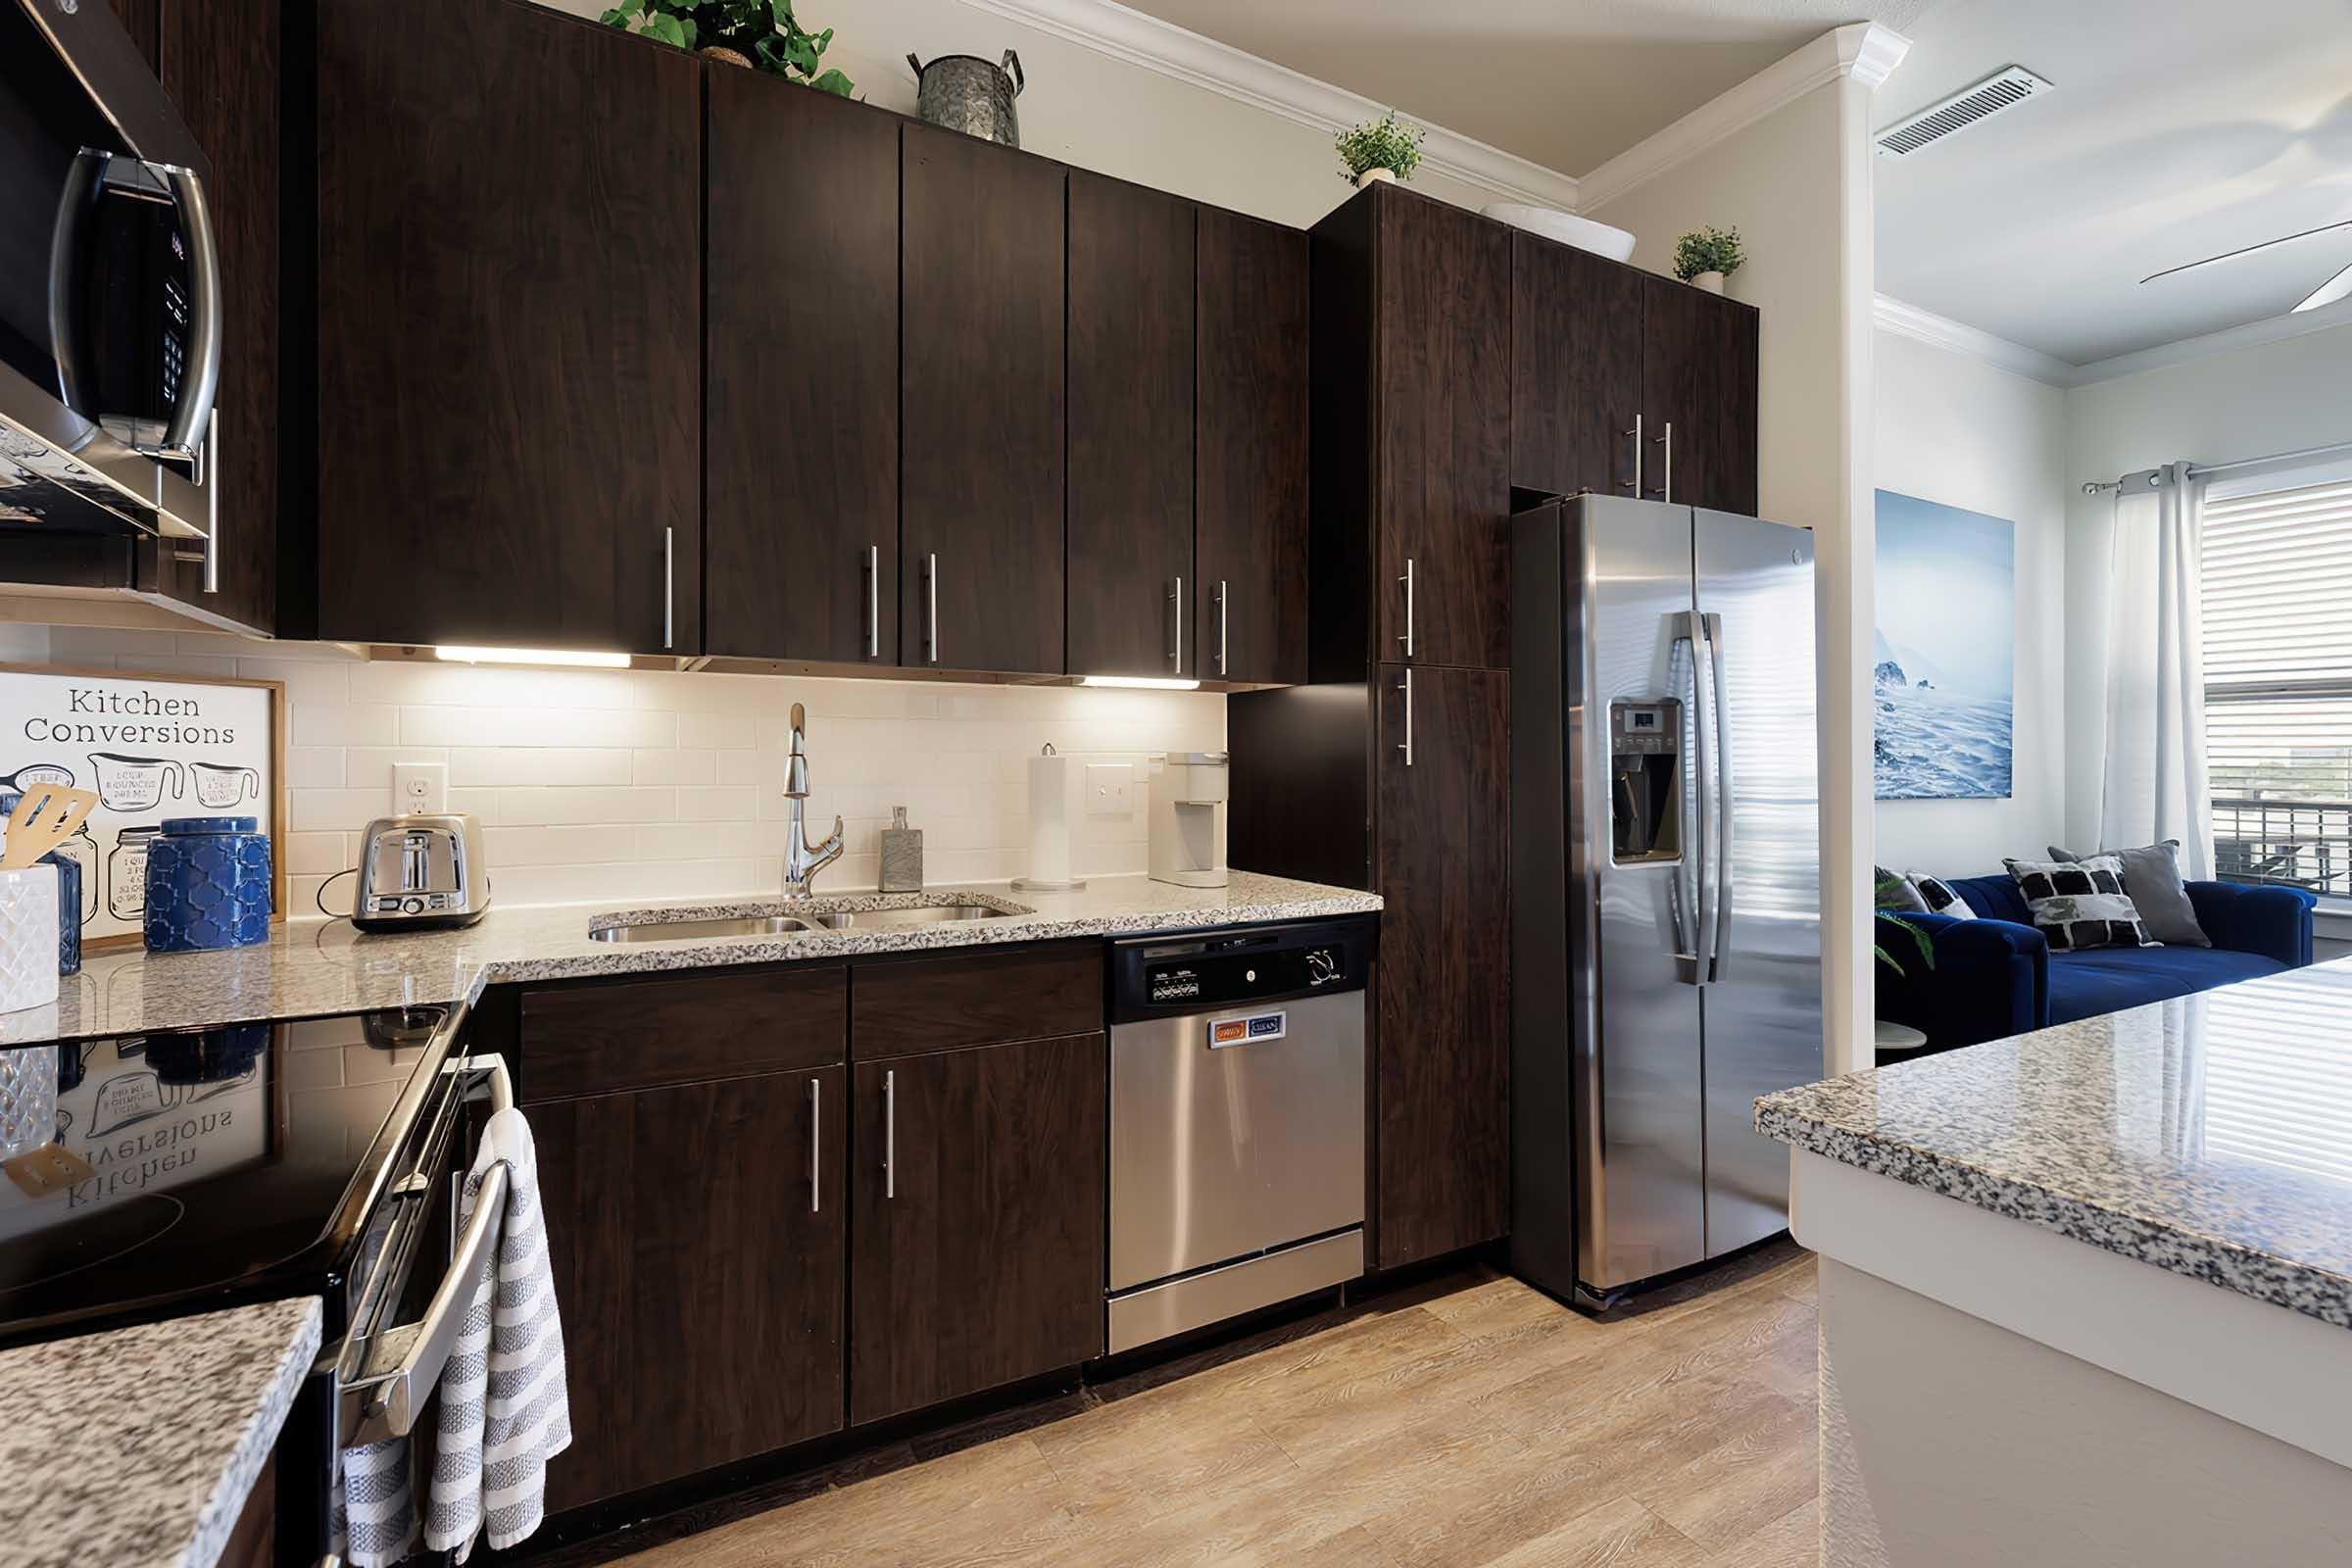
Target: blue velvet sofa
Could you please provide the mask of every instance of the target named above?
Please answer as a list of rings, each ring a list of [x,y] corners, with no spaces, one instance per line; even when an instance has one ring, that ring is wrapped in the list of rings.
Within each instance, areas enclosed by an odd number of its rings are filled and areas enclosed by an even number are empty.
[[[1898,976],[1882,963],[1876,966],[1877,1016],[1923,1030],[1932,1051],[1952,1049],[2190,994],[2312,963],[2314,896],[2298,889],[2215,882],[2187,882],[2187,895],[2212,948],[2163,947],[2050,953],[2011,876],[1952,879],[1949,884],[1982,918],[1967,920],[1930,914],[1906,914],[1901,918],[1930,934],[1936,957],[1933,968],[1924,963],[1913,936],[1889,923],[1883,910],[1877,924],[1877,942],[1903,969]]]

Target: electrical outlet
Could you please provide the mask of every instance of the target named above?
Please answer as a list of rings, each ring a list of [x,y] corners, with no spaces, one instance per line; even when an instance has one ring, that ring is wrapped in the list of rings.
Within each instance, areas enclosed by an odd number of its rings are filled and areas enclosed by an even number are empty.
[[[448,768],[443,762],[410,762],[393,764],[393,788],[396,810],[403,814],[432,814],[445,812],[447,808]]]
[[[1113,816],[1131,814],[1134,804],[1134,770],[1131,763],[1098,763],[1086,765],[1084,779],[1087,815]]]

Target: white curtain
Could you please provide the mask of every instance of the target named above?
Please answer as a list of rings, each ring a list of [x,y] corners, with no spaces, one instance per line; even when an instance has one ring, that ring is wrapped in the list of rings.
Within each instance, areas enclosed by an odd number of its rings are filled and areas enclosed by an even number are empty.
[[[2181,841],[2181,874],[2192,880],[2212,877],[2214,856],[2206,745],[2200,578],[2204,480],[2185,476],[2186,463],[2127,479],[2115,498],[2108,615],[2109,645],[2104,773],[2098,845],[2123,849],[2176,837]]]

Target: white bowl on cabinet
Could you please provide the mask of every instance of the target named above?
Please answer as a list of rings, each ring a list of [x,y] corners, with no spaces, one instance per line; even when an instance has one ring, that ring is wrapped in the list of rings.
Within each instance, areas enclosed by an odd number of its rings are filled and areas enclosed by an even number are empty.
[[[1636,236],[1629,231],[1563,212],[1525,203],[1497,202],[1483,207],[1482,215],[1539,235],[1621,263],[1629,261],[1636,245]]]

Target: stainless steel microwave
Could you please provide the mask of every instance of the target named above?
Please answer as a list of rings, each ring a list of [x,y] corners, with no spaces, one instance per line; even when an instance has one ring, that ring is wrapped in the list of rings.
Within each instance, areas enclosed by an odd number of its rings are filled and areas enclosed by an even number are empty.
[[[106,0],[0,0],[0,528],[210,539],[216,513],[213,413],[220,364],[222,296],[207,186],[209,164]]]

